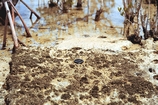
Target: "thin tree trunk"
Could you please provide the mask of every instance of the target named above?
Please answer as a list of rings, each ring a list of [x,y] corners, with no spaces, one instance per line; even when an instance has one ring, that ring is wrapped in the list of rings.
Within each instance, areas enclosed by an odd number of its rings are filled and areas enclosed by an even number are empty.
[[[19,44],[18,43],[18,39],[16,35],[15,29],[13,23],[10,11],[8,5],[7,1],[4,2],[4,3],[7,13],[10,25],[12,32],[14,43],[15,48],[18,48]]]
[[[9,1],[10,3],[13,8],[19,17],[25,28],[25,32],[27,33],[27,37],[31,37],[31,35],[27,27],[20,14],[19,13],[10,0]]]
[[[67,4],[65,0],[62,0],[62,11],[63,13],[67,13],[68,11],[68,9]]]
[[[5,49],[6,45],[6,40],[8,25],[7,27],[8,23],[8,17],[6,13],[5,25],[4,30],[4,31],[3,44],[2,49]]]
[[[39,20],[40,18],[40,16],[29,7],[23,0],[19,0],[31,11],[31,14],[33,13]],[[32,18],[32,14],[31,16],[30,14],[30,20]]]
[[[156,27],[155,32],[157,32],[158,28],[157,30],[158,20],[158,0],[157,1],[157,8],[156,21]]]
[[[82,0],[78,0],[77,2],[77,6],[75,7],[82,7]]]
[[[11,13],[14,26],[15,24],[15,16],[13,7],[11,7]]]
[[[100,20],[100,16],[103,11],[104,10],[100,9],[98,10],[97,10],[95,18],[95,21],[99,21]]]

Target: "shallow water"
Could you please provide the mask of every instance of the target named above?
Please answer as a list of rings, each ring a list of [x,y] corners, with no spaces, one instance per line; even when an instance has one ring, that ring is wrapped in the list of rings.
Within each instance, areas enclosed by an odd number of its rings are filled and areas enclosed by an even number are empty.
[[[86,16],[88,12],[88,5],[89,3],[89,7],[90,11],[89,9],[90,13],[89,11],[90,15],[91,13],[95,15],[96,9],[100,9],[98,8],[102,7],[106,9],[107,9],[109,10],[103,13],[103,17],[106,18],[112,22],[114,26],[122,26],[122,23],[124,19],[121,15],[120,17],[120,13],[119,13],[117,8],[120,7],[122,7],[122,0],[101,0],[103,1],[99,0],[89,0],[89,2],[86,0],[83,5],[83,10],[82,10]],[[38,10],[38,8],[43,8],[47,7],[48,9],[48,0],[40,0],[36,1],[30,0],[22,0],[25,2],[35,11],[39,14],[39,15],[43,13],[43,12]],[[30,13],[30,12],[20,1],[16,6],[18,10],[24,19],[25,20],[27,21],[27,25],[31,26],[31,20],[29,19]],[[72,6],[73,8],[76,4],[76,0],[74,0],[73,6]],[[35,18],[37,17],[33,17],[33,20],[37,19]],[[15,20],[19,23],[19,19]],[[102,20],[106,21],[103,19],[101,19],[102,22]],[[97,2],[97,6],[96,4]],[[41,19],[40,21],[42,21]]]
[[[25,35],[25,31],[23,26],[19,18],[17,16],[16,21],[16,30],[18,35],[25,43],[29,43],[32,42],[31,45],[34,46],[44,46],[46,45],[51,46],[56,45],[58,42],[67,38],[79,37],[83,37],[85,35],[92,36],[99,35],[103,35],[104,33],[113,34],[120,34],[123,26],[124,17],[120,15],[120,14],[117,9],[118,7],[122,7],[122,0],[89,0],[84,1],[82,10],[76,10],[75,5],[77,4],[77,0],[74,0],[72,8],[70,8],[68,13],[62,15],[62,11],[56,8],[49,8],[48,5],[48,1],[46,0],[22,0],[25,2],[40,16],[41,16],[41,19],[37,20],[36,21],[37,18],[33,15],[32,19],[29,19],[30,15],[31,12],[20,2],[16,5],[16,7],[23,18],[26,24],[29,28],[30,32],[33,37],[32,39],[27,39],[21,36],[21,35]],[[94,21],[96,10],[100,8],[101,7],[102,7],[104,11],[101,16],[101,21],[97,22]],[[87,14],[91,16],[88,16],[88,23],[86,20],[85,22]],[[115,31],[111,30],[110,27],[114,27]]]

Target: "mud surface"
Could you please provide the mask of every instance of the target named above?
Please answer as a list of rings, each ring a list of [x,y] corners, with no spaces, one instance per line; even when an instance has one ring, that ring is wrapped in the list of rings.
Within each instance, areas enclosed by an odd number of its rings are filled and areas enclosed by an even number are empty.
[[[10,52],[13,45],[10,28],[7,32],[8,33],[6,50],[0,52],[0,76],[0,104],[4,104],[3,99],[6,105],[56,105],[60,104],[65,105],[87,105],[91,104],[98,105],[106,105],[104,104],[113,105],[142,105],[140,104],[149,105],[156,105],[158,102],[157,91],[158,93],[158,65],[157,67],[158,59],[158,44],[151,39],[144,41],[142,46],[134,45],[125,39],[120,33],[122,33],[123,17],[121,17],[117,9],[120,5],[122,1],[116,0],[104,0],[102,2],[98,0],[91,1],[89,12],[87,10],[88,2],[84,2],[83,6],[83,10],[79,11],[73,7],[67,14],[60,14],[61,11],[56,8],[48,8],[47,3],[44,5],[38,4],[39,1],[41,2],[45,0],[35,1],[30,0],[31,2],[24,0],[26,2],[42,17],[37,22],[33,16],[33,20],[29,20],[30,12],[19,3],[17,4],[17,8],[24,19],[31,33],[32,38],[27,38],[22,24],[20,23],[16,17],[16,30],[18,38],[27,45],[27,47],[18,50],[16,54],[12,55],[12,62],[8,63],[11,59],[10,56],[11,56]],[[101,21],[97,22],[94,22],[94,13],[102,4],[105,11],[101,16]],[[4,27],[1,26],[0,35],[0,39],[2,43]],[[93,15],[88,17],[88,21],[85,21],[87,14]],[[59,49],[51,48],[46,48],[55,46],[56,44]],[[97,3],[99,1],[99,5],[93,5]],[[38,46],[45,48],[37,48],[36,48]],[[121,36],[121,39],[116,37]],[[36,47],[29,47],[28,46],[36,46]]]
[[[142,58],[137,56],[144,56],[148,54],[141,50],[134,52],[123,52],[115,54],[108,54],[104,51],[85,50],[78,47],[76,47],[69,50],[57,50],[53,48],[44,48],[46,49],[38,48],[27,48],[19,49],[16,54],[12,55],[12,61],[10,64],[10,73],[7,78],[4,87],[8,92],[5,98],[6,105],[17,105],[21,104],[28,105],[56,105],[60,104],[65,105],[81,105],[90,104],[101,105],[105,104],[110,105],[118,105],[133,104],[138,105],[150,103],[151,105],[155,105],[158,99],[156,95],[158,94],[158,86],[152,84],[145,76],[148,73],[144,72],[147,70],[141,70],[139,66],[140,63],[144,62]],[[74,60],[79,59],[83,60],[83,64],[77,64]],[[151,67],[148,72],[153,72]]]

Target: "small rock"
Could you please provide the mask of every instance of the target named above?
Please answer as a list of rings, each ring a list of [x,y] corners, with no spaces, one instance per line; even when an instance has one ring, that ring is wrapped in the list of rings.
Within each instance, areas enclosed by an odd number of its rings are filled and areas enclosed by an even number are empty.
[[[136,73],[137,76],[142,76],[142,73],[138,73],[140,72]]]
[[[108,38],[105,36],[100,36],[97,38]]]
[[[158,59],[153,60],[154,63],[157,64],[158,64]]]
[[[90,35],[88,35],[84,34],[86,35],[82,35],[87,38],[88,37],[90,37]]]
[[[127,39],[133,43],[134,44],[140,44],[141,46],[141,37],[137,36],[139,35],[133,34],[129,36],[127,36]]]
[[[83,48],[79,47],[73,47],[72,49],[75,50],[79,50]]]
[[[158,80],[158,75],[154,75],[153,78],[157,80]]]
[[[99,87],[98,86],[94,86],[90,91],[90,96],[91,94],[94,98],[98,98],[99,97],[98,90],[99,92]]]
[[[127,50],[129,48],[126,46],[122,46],[122,50]]]
[[[151,68],[149,68],[149,72],[153,73],[154,71],[155,73],[155,70]]]
[[[83,83],[88,84],[89,83],[87,77],[82,77],[80,80],[81,85]]]
[[[68,65],[71,67],[69,68],[74,68],[76,66],[72,64]]]
[[[62,94],[61,99],[67,100],[70,99],[71,95],[68,93],[64,94]]]
[[[76,59],[75,58],[74,63],[78,64],[82,64],[84,61],[81,59]]]

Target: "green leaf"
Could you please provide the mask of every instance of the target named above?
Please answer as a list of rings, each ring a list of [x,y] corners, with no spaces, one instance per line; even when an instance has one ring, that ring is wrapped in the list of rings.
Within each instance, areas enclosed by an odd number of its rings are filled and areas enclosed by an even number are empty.
[[[118,11],[121,12],[122,8],[120,7],[118,7]]]
[[[124,14],[124,12],[121,12],[121,16],[125,15]]]

